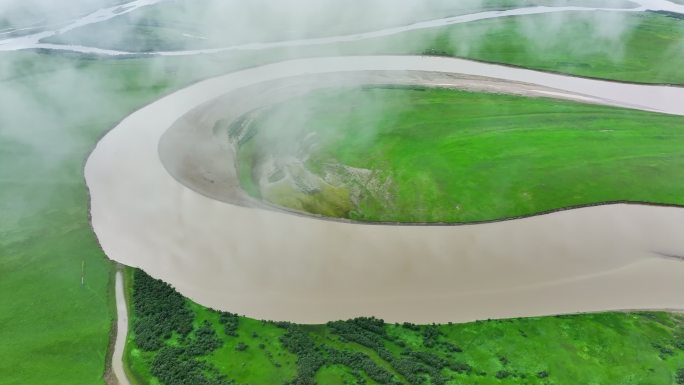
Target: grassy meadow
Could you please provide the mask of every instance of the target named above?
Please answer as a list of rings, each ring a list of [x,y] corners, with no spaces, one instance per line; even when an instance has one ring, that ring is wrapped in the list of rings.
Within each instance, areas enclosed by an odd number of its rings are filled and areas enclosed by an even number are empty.
[[[680,65],[684,60],[684,20],[655,13],[565,12],[552,15],[529,15],[486,20],[443,27],[412,31],[384,37],[349,43],[342,43],[335,47],[320,47],[321,51],[333,53],[404,54],[408,53],[458,57],[580,76],[639,83],[684,84],[684,71]],[[601,28],[613,24],[623,26],[607,32]]]
[[[427,51],[479,60],[513,65],[539,70],[620,81],[649,83],[684,84],[684,72],[679,64],[684,60],[684,20],[651,13],[626,14],[621,17],[626,29],[605,34],[600,30],[601,26],[612,22],[610,13],[597,12],[608,17],[604,20],[597,16],[586,18],[587,14],[567,13],[561,21],[546,20],[542,14],[457,26],[442,33],[436,32],[433,42]],[[476,44],[469,42],[469,35],[480,41]],[[549,32],[545,34],[531,33],[539,30]]]
[[[12,60],[17,66],[11,77],[0,80],[0,213],[0,340],[0,384],[101,384],[113,315],[112,268],[100,249],[88,220],[88,197],[82,170],[86,158],[101,135],[135,107],[158,95],[159,89],[147,88],[144,80],[138,77],[135,63],[82,61],[27,53],[3,54],[3,60]],[[75,66],[79,66],[79,76],[101,78],[102,84],[71,83],[69,77]],[[92,87],[96,87],[101,99],[96,97]],[[46,105],[37,105],[35,101],[45,101]],[[116,104],[104,100],[117,100]]]
[[[0,62],[0,233],[0,340],[0,385],[51,384],[104,384],[103,376],[113,317],[113,269],[98,244],[89,222],[87,189],[83,177],[83,167],[87,157],[101,136],[123,118],[139,107],[194,80],[243,66],[244,62],[200,62],[192,58],[165,60],[97,60],[76,56],[21,52],[1,54]],[[261,60],[250,56],[250,64]]]
[[[477,222],[524,216],[571,207],[618,201],[646,202],[660,204],[684,205],[684,117],[546,99],[424,88],[368,88],[319,90],[258,112],[249,126],[257,133],[239,149],[241,179],[261,189],[248,191],[273,203],[297,210],[364,221],[415,222]],[[286,186],[254,181],[254,172],[270,156],[279,161],[299,157],[308,171],[321,179],[312,191],[303,191],[298,180]],[[372,172],[374,179],[357,180],[334,165]],[[289,163],[282,168],[297,178]]]

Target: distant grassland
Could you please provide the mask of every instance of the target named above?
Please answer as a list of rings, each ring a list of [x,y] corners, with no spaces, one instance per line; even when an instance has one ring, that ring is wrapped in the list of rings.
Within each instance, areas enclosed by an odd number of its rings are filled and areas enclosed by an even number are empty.
[[[421,54],[451,56],[573,75],[629,82],[645,83],[684,84],[684,69],[680,64],[684,62],[684,20],[655,13],[615,13],[598,11],[594,12],[567,12],[543,15],[529,15],[487,20],[443,27],[418,30],[372,39],[312,48],[301,48],[297,53],[314,52],[319,55],[400,54]]]
[[[173,331],[167,338],[162,337],[158,348],[146,351],[136,344],[137,334],[131,331],[128,342],[127,361],[136,385],[178,384],[247,385],[353,385],[408,385],[443,384],[502,385],[630,384],[673,385],[677,371],[684,366],[684,315],[647,312],[635,313],[611,313],[484,321],[462,324],[435,325],[389,324],[370,318],[333,322],[323,325],[302,325],[260,321],[225,313],[228,323],[220,323],[222,314],[187,301],[163,308],[163,321],[190,312],[190,318],[174,324],[188,334]],[[128,272],[129,296],[137,292],[139,298],[152,297],[172,289],[140,272]],[[141,322],[136,313],[131,315],[132,324],[142,333],[152,332],[154,327]],[[131,285],[131,279],[147,282],[145,286]],[[182,367],[174,358],[178,356],[185,357]],[[179,294],[164,294],[165,299]],[[157,376],[150,374],[156,366]]]
[[[684,205],[684,118],[675,116],[540,98],[529,98],[438,89],[381,88],[322,89],[261,111],[250,125],[257,133],[238,151],[242,182],[261,187],[260,191],[248,190],[251,194],[293,209],[366,221],[427,222],[478,222],[525,216],[570,207],[618,201],[646,202],[660,204]],[[312,192],[298,187],[272,189],[253,172],[269,157],[282,160],[299,157],[308,171],[327,181],[338,169],[329,165],[341,165],[373,171],[377,177],[366,185],[343,175],[328,184],[309,182]],[[363,189],[353,203],[353,189]],[[345,195],[338,191],[345,188],[352,191]],[[282,168],[291,171],[294,166],[289,164]],[[312,143],[305,146],[306,138]]]
[[[651,83],[684,84],[684,68],[680,65],[684,60],[684,20],[655,13],[614,13],[597,11],[593,12],[567,12],[549,15],[531,15],[487,20],[438,28],[413,31],[365,41],[341,44],[336,49],[346,54],[354,53],[423,54],[450,56],[525,67],[537,70],[557,72],[574,75],[630,82]],[[335,54],[334,48],[327,48],[327,52]]]
[[[594,22],[571,12],[557,29],[549,29],[550,22],[541,15],[524,16],[526,20],[506,19],[500,24],[495,21],[484,21],[467,30],[465,25],[457,26],[451,31],[437,36],[432,45],[433,49],[472,59],[504,63],[541,70],[622,81],[684,84],[684,71],[678,63],[684,62],[684,20],[646,13],[642,14],[624,15],[627,28],[624,34],[601,38],[601,22]],[[459,35],[468,36],[468,34],[481,34],[481,43],[468,46],[468,38],[459,39]],[[528,23],[526,27],[541,32],[535,35],[526,34],[521,31],[520,24]],[[608,18],[604,23],[611,23]]]
[[[501,18],[442,27],[411,31],[379,38],[320,46],[288,48],[290,57],[368,54],[426,54],[452,56],[525,67],[540,70],[630,82],[684,84],[684,68],[680,65],[684,60],[684,20],[655,13],[621,13],[596,11],[592,12],[569,12]],[[51,42],[81,44],[135,51],[173,50],[228,46],[247,42],[277,40],[303,37],[282,35],[268,38],[268,29],[260,30],[265,36],[224,33],[220,39],[205,40],[183,36],[178,23],[141,22],[137,19],[126,21],[121,17],[108,22],[79,29],[53,38]],[[157,16],[147,15],[152,21]],[[201,34],[201,30],[189,33]],[[386,27],[376,26],[370,30]]]
[[[400,5],[395,9],[387,9],[389,1],[349,0],[342,4],[333,0],[324,0],[304,9],[301,1],[283,1],[281,5],[275,6],[268,0],[253,0],[248,3],[232,0],[180,0],[153,5],[108,21],[91,25],[46,39],[45,42],[87,45],[136,52],[208,48],[258,42],[268,42],[358,33],[411,24],[416,22],[470,13],[541,5],[550,6],[600,6],[620,8],[634,7],[634,3],[624,0],[501,0],[471,0],[452,2],[440,0],[424,0],[421,6],[407,10],[405,5]]]

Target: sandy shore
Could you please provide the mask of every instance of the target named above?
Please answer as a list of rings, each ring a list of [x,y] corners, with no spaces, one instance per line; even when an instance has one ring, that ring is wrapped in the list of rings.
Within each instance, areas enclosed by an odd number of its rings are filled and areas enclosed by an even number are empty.
[[[251,69],[202,82],[168,96],[131,115],[102,139],[86,164],[86,178],[91,194],[92,224],[107,256],[124,264],[143,268],[150,274],[173,284],[180,292],[202,304],[255,317],[310,323],[371,314],[391,321],[440,322],[608,310],[684,308],[684,262],[671,256],[684,255],[684,209],[631,205],[615,205],[587,208],[507,222],[455,227],[364,225],[341,223],[228,204],[190,190],[168,173],[159,157],[159,142],[166,131],[186,114],[229,93],[265,82],[296,76],[347,71],[380,71],[409,70],[483,76],[511,82],[530,83],[545,92],[575,94],[615,104],[684,115],[684,88],[624,84],[577,78],[447,58],[403,57],[352,57],[297,60]],[[226,175],[196,174],[201,183],[221,182]],[[218,166],[205,168],[209,171],[231,168],[220,160]],[[198,127],[207,124],[210,116],[200,113]]]

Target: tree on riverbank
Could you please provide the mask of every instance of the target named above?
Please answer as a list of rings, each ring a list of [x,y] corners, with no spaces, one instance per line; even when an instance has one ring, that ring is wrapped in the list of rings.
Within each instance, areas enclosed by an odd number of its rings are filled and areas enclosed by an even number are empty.
[[[610,383],[633,377],[644,383],[684,385],[684,315],[651,312],[591,314],[524,319],[480,321],[467,324],[431,325],[389,324],[380,319],[365,317],[319,325],[300,325],[284,322],[260,321],[201,307],[179,296],[172,287],[141,272],[134,274],[134,331],[150,328],[148,332],[161,347],[143,354],[128,355],[135,364],[128,369],[149,368],[147,376],[153,376],[163,385],[307,385],[326,384],[445,385],[450,383],[489,384],[495,382],[514,384],[566,383],[570,378]],[[605,368],[618,355],[626,368],[619,372],[606,372]],[[640,352],[637,358],[624,351],[626,345]],[[148,303],[159,298],[164,305]],[[559,352],[562,356],[548,355],[549,351]],[[170,338],[163,337],[167,330],[172,330]],[[151,324],[151,320],[161,321],[161,325]]]
[[[185,338],[192,330],[193,314],[188,308],[184,298],[169,285],[159,280],[154,279],[141,270],[136,270],[134,281],[133,303],[136,316],[134,324],[135,343],[142,349],[148,351],[154,351],[162,348],[164,340],[171,338],[174,332]]]

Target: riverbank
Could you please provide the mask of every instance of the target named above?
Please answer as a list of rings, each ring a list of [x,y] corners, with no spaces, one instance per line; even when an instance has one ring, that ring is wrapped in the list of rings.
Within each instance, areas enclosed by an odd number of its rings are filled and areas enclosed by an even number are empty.
[[[184,319],[188,311],[192,314],[192,329],[184,339],[166,339],[157,347],[150,347],[146,338],[140,340],[146,347],[137,346],[135,338],[130,340],[128,359],[136,366],[128,368],[140,379],[140,385],[163,379],[172,382],[201,383],[200,377],[214,378],[219,384],[275,384],[294,380],[327,385],[349,383],[423,385],[426,376],[433,383],[463,382],[478,385],[490,384],[494,381],[510,385],[525,384],[536,380],[557,383],[621,382],[628,380],[654,384],[670,384],[679,367],[684,367],[684,317],[678,312],[623,311],[500,320],[483,320],[471,323],[435,325],[393,324],[370,318],[331,322],[321,325],[300,325],[256,320],[229,313],[220,313],[186,300],[185,306],[166,306],[155,311],[164,313],[164,319]],[[142,303],[163,290],[166,298],[178,296],[165,283],[153,280],[142,271],[130,269],[138,307],[145,309],[145,318],[157,314]],[[206,347],[199,356],[185,353],[189,346]],[[139,319],[141,332],[153,327]],[[202,362],[204,370],[198,370],[197,362]],[[181,364],[186,370],[173,370]]]

